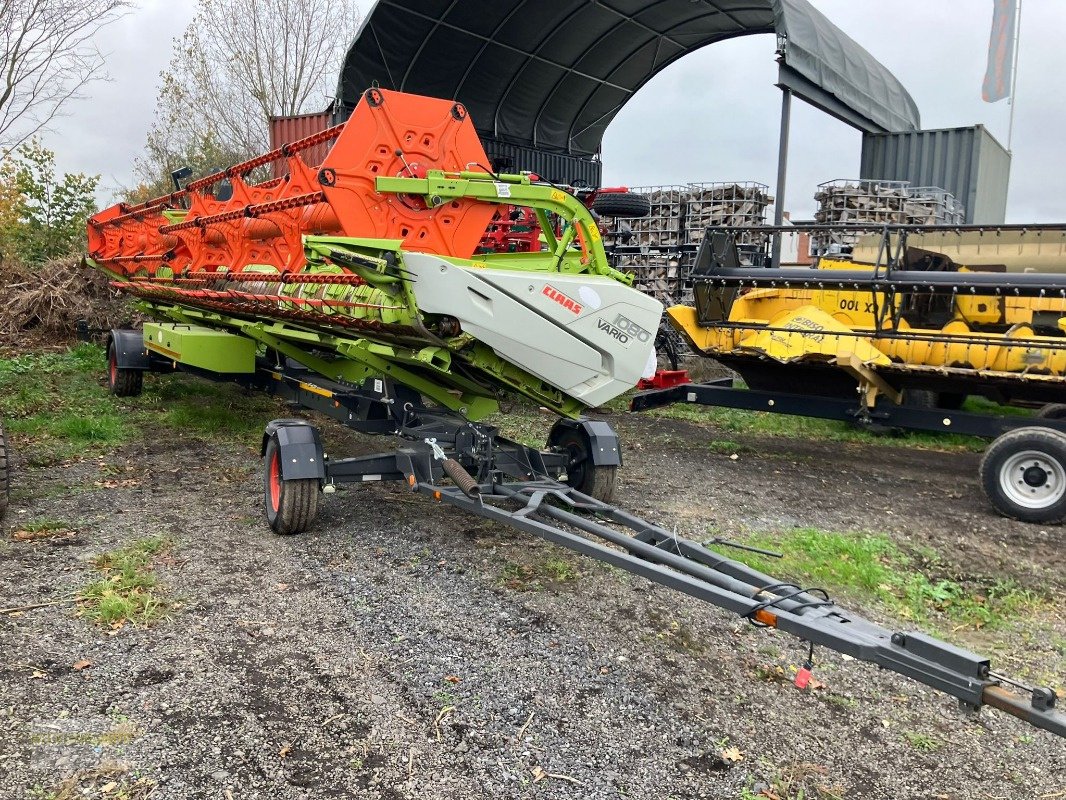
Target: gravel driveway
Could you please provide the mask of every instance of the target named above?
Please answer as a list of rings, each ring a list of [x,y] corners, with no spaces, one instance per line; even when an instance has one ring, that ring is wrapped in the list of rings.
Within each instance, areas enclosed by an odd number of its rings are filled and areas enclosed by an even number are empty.
[[[146,536],[167,536],[172,543],[154,568],[175,608],[169,618],[149,628],[94,626],[62,603],[0,618],[0,797],[50,797],[79,785],[82,797],[225,798],[990,798],[1066,798],[1066,742],[988,709],[975,719],[960,716],[953,700],[895,675],[820,650],[815,675],[825,687],[802,693],[783,674],[806,655],[797,639],[754,628],[722,611],[492,524],[432,505],[393,486],[362,487],[326,498],[313,532],[297,537],[271,536],[261,519],[262,482],[255,450],[161,432],[104,458],[44,469],[19,464],[5,532],[42,517],[70,522],[76,534],[32,542],[0,541],[0,605],[10,607],[70,596],[95,576],[91,557]],[[625,414],[612,416],[629,448],[617,495],[624,506],[690,536],[788,530],[794,526],[884,532],[905,547],[930,546],[956,568],[1012,578],[1063,599],[1064,530],[1025,525],[996,517],[978,491],[975,454],[730,436],[744,446],[737,458],[706,448],[714,429],[675,420]],[[988,652],[1008,673],[1064,676],[1066,621],[1057,612],[1014,631],[955,631],[956,638]],[[326,427],[328,449],[369,451],[387,445]]]

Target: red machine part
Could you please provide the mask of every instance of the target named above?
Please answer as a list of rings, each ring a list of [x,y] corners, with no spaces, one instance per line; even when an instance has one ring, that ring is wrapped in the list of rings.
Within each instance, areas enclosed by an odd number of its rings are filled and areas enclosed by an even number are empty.
[[[686,384],[691,382],[689,375],[687,370],[657,370],[651,378],[641,378],[636,387],[640,390],[653,389],[665,389],[680,385]]]
[[[193,182],[180,191],[134,206],[119,204],[92,216],[88,225],[89,255],[114,273],[155,277],[164,265],[174,274],[189,272],[240,272],[250,265],[268,265],[283,273],[299,272],[304,266],[302,236],[330,234],[357,237],[401,239],[405,249],[467,258],[472,255],[496,210],[492,204],[459,198],[432,209],[418,198],[377,193],[374,180],[380,176],[424,177],[429,169],[453,172],[476,169],[488,160],[463,105],[449,101],[375,89],[368,90],[347,122]],[[255,168],[284,160],[286,176],[252,184],[245,179]],[[320,168],[304,163],[301,153],[330,140],[335,140]],[[223,201],[214,187],[228,179],[233,193]],[[171,222],[164,213],[184,206],[188,209],[182,220]]]
[[[478,252],[492,253],[536,252],[541,249],[540,235],[541,229],[535,213],[531,208],[517,206],[500,206],[478,245]]]
[[[530,208],[511,206],[500,206],[478,245],[478,252],[487,253],[508,253],[535,252],[540,250],[541,227],[534,211]],[[592,208],[598,193],[628,193],[628,187],[616,187],[580,191],[576,194],[588,208]],[[602,237],[611,231],[602,223],[597,223]],[[537,175],[531,175],[531,179],[538,180]]]

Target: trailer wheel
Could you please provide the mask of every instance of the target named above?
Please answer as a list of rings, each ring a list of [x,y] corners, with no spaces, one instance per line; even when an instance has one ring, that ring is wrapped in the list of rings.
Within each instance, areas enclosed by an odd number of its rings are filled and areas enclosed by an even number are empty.
[[[277,437],[272,435],[267,443],[264,455],[264,506],[267,522],[275,533],[286,535],[302,533],[310,527],[317,513],[320,488],[318,480],[313,478],[285,480],[282,476],[280,449]]]
[[[930,390],[909,388],[903,390],[902,397],[902,405],[912,408],[925,409],[935,409],[938,405],[938,394]]]
[[[1005,516],[1032,523],[1056,523],[1066,518],[1066,435],[1052,429],[1040,427],[1024,427],[1001,435],[986,450],[980,466],[981,481],[987,496],[998,512]]]
[[[137,369],[123,368],[118,365],[116,346],[113,340],[108,347],[108,384],[110,392],[114,395],[120,397],[131,397],[140,395],[143,387],[143,370]]]
[[[937,407],[947,410],[961,410],[968,396],[964,393],[960,392],[942,392],[938,394]]]
[[[606,192],[597,194],[592,205],[592,210],[599,216],[629,218],[640,218],[648,216],[651,212],[651,204],[649,198],[642,194],[625,192]]]
[[[678,370],[680,361],[680,349],[685,345],[678,343],[679,335],[668,327],[665,323],[661,323],[654,341],[654,348],[657,355],[665,358],[671,370]]]
[[[567,484],[580,492],[606,503],[610,502],[613,495],[617,470],[617,466],[609,465],[595,465],[591,460],[588,441],[585,435],[579,430],[568,429],[561,432],[552,444],[569,452],[569,464],[567,468]]]
[[[2,424],[0,422],[0,519],[2,519],[9,505],[10,481],[10,463],[5,435]]]
[[[1035,417],[1042,419],[1066,419],[1066,404],[1057,403],[1053,403],[1042,406],[1036,413]]]

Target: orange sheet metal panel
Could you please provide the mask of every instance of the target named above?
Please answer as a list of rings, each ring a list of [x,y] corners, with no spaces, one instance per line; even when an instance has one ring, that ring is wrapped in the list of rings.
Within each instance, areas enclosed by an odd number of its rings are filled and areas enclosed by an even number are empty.
[[[270,117],[270,149],[274,150],[286,144],[320,132],[330,127],[332,123],[332,112],[328,110],[323,112],[286,117]],[[332,143],[326,142],[303,151],[302,155],[308,165],[317,167],[324,159]],[[286,163],[281,160],[274,162],[274,177],[281,177],[287,170]]]

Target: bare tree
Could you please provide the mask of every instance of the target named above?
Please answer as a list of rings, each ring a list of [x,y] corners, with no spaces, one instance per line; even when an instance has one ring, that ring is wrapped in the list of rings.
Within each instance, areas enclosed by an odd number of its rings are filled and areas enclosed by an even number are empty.
[[[0,147],[10,150],[46,128],[67,101],[79,97],[86,84],[103,78],[103,57],[92,40],[100,29],[122,16],[130,7],[130,0],[0,0]]]
[[[209,143],[216,152],[248,157],[268,148],[269,118],[324,110],[334,92],[342,60],[358,28],[359,16],[355,0],[199,0],[197,14],[181,38],[175,42],[175,51],[163,80],[155,122],[149,134],[145,157],[138,163],[140,177],[149,183],[159,180],[159,169],[174,156],[199,152],[202,143]]]

